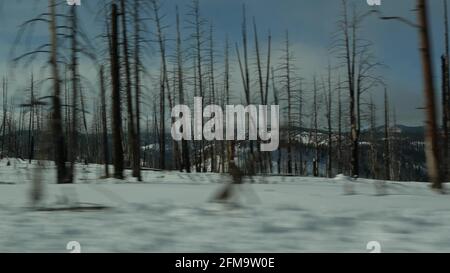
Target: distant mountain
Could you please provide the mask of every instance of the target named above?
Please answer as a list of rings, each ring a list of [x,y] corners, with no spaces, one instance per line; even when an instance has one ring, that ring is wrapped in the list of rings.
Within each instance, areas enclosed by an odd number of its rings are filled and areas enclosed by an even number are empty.
[[[398,124],[398,125],[390,127],[390,131],[393,132],[400,133],[406,135],[417,137],[423,137],[424,133],[424,127],[422,126],[409,126]],[[300,128],[296,126],[293,127],[293,131],[294,133],[305,132],[309,132],[314,130],[306,127]],[[376,127],[377,133],[384,133],[384,125],[383,125]],[[328,133],[326,129],[322,128],[318,129],[318,134],[322,134],[327,135]],[[367,133],[371,130],[368,128],[366,128],[362,130],[362,134]],[[334,134],[336,129],[334,126],[333,128],[333,132]],[[281,129],[285,129],[283,126]],[[343,132],[344,134],[347,132]]]
[[[402,125],[398,125],[397,124],[396,129],[400,130],[399,133],[410,134],[424,134],[424,127],[422,126],[414,126],[414,127]]]
[[[390,128],[390,132],[392,132],[406,136],[408,136],[414,138],[423,138],[424,136],[424,127],[422,126],[409,126],[398,124],[400,125],[392,126]],[[377,133],[380,134],[384,134],[384,125],[382,125],[377,127]],[[363,130],[363,133],[367,133],[371,130],[370,129],[367,129]]]

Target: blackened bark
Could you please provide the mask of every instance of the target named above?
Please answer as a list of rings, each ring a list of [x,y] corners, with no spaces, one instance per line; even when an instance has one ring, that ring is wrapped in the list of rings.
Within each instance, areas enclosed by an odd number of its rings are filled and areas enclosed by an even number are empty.
[[[112,4],[111,33],[111,68],[112,90],[112,120],[113,142],[113,153],[114,175],[115,178],[120,179],[124,178],[123,172],[124,168],[124,159],[122,143],[122,137],[121,133],[122,129],[121,101],[120,90],[120,81],[119,60],[118,37],[117,8],[117,4]]]

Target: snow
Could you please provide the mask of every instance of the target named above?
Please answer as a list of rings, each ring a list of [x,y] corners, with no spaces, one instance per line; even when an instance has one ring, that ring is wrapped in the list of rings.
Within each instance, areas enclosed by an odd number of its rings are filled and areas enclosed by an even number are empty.
[[[52,163],[45,162],[45,166],[38,167],[19,160],[12,160],[10,167],[2,159],[0,166],[0,252],[68,252],[65,245],[70,241],[79,241],[82,252],[369,252],[366,247],[370,241],[380,242],[382,252],[450,252],[450,196],[437,194],[430,190],[426,184],[415,182],[384,182],[360,179],[356,181],[342,175],[332,179],[304,177],[254,177],[252,183],[242,185],[238,198],[230,203],[211,203],[211,198],[229,178],[225,175],[215,174],[184,174],[177,172],[144,171],[144,182],[140,183],[130,178],[125,181],[111,179],[100,179],[103,169],[100,165],[78,166],[77,184],[71,185],[54,185],[54,169]],[[29,199],[32,179],[41,176],[44,183],[45,198],[40,208],[62,208],[80,205],[87,206],[101,205],[108,208],[101,210],[63,210],[47,211],[32,209]]]

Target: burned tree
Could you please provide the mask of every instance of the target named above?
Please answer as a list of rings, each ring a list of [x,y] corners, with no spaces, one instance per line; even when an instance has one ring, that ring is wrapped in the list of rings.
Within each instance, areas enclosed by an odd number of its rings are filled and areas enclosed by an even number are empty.
[[[177,34],[176,43],[177,71],[178,94],[179,104],[182,105],[185,103],[184,100],[185,87],[184,85],[183,58],[182,41],[180,29],[180,18],[178,9],[178,5],[176,8],[176,24]],[[181,169],[185,169],[189,174],[191,171],[191,166],[190,159],[189,146],[187,140],[183,139],[181,143],[181,147],[182,159]]]
[[[117,5],[112,3],[111,24],[110,63],[112,89],[112,121],[113,143],[113,153],[114,175],[115,178],[120,179],[124,178],[123,172],[124,168],[124,159],[122,143],[122,137],[121,133],[122,129],[122,117],[121,110],[120,79],[118,33],[118,22]]]

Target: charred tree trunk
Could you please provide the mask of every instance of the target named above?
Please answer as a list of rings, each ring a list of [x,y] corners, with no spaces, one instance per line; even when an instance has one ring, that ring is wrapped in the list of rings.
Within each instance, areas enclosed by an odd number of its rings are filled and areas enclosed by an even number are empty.
[[[383,156],[384,160],[384,169],[385,175],[384,179],[387,180],[391,180],[390,171],[391,166],[390,161],[391,158],[390,153],[390,145],[389,124],[389,106],[387,94],[387,90],[385,88],[384,97],[384,148],[384,152]]]
[[[34,157],[34,123],[35,117],[34,119],[35,113],[35,109],[34,88],[34,78],[32,74],[31,78],[30,95],[30,109],[29,126],[28,131],[29,129],[29,163],[31,163]]]
[[[272,77],[273,91],[274,101],[275,105],[279,105],[278,92],[278,91],[276,88],[275,77],[274,73],[274,69],[273,68],[271,69]],[[281,151],[279,148],[277,151],[277,173],[280,174],[281,174]]]
[[[167,69],[166,56],[165,45],[160,18],[159,11],[159,6],[156,0],[152,0],[152,7],[154,14],[154,19],[156,24],[157,36],[158,43],[161,56],[161,62],[162,70],[161,68],[160,89],[160,118],[159,141],[159,166],[162,170],[166,168],[165,161],[165,103],[166,85],[168,76],[167,75],[168,71]]]
[[[132,90],[131,76],[129,56],[127,25],[127,13],[125,4],[125,0],[120,0],[121,10],[121,15],[122,37],[122,44],[126,83],[125,85],[127,105],[128,137],[129,150],[131,154],[131,163],[132,173],[133,177],[140,177],[140,168],[138,160],[136,156],[137,145],[136,142],[137,138],[135,128],[134,115],[133,111]]]
[[[1,154],[2,159],[5,155],[5,145],[6,135],[7,117],[8,97],[8,91],[7,82],[5,78],[3,78],[2,85],[2,94],[3,112],[2,131],[2,135]]]
[[[292,93],[291,70],[290,49],[289,38],[289,34],[286,30],[286,42],[285,40],[286,45],[285,50],[286,50],[285,71],[287,99],[287,120],[288,118],[287,127],[287,170],[288,174],[292,174],[292,138],[291,134],[292,128],[292,120],[291,122],[292,114]]]
[[[51,53],[50,58],[50,62],[52,71],[53,89],[53,95],[52,100],[53,104],[52,121],[52,130],[54,141],[54,157],[57,170],[57,184],[73,182],[68,179],[68,174],[66,166],[65,141],[62,123],[61,105],[60,96],[60,90],[61,88],[60,83],[58,61],[57,57],[58,43],[57,37],[56,6],[55,0],[49,0],[50,16],[50,21],[49,25]]]
[[[135,39],[134,43],[135,47],[134,54],[134,59],[135,92],[135,96],[136,118],[135,122],[136,126],[135,140],[134,151],[135,158],[133,171],[138,180],[138,181],[142,181],[141,168],[141,140],[140,117],[140,101],[141,85],[140,71],[141,73],[140,64],[141,66],[140,57],[140,26],[139,28],[140,20],[140,0],[134,0],[134,25]]]
[[[319,154],[318,133],[318,112],[317,91],[317,86],[316,77],[314,77],[313,90],[313,116],[314,136],[315,157],[313,163],[313,174],[315,177],[319,176],[319,168],[318,170],[319,162]]]
[[[338,156],[338,173],[341,174],[343,173],[343,162],[342,143],[342,105],[341,86],[341,82],[339,77],[338,82],[338,144],[337,142],[338,147],[337,152],[338,150],[337,158]]]
[[[442,189],[442,183],[439,166],[438,137],[437,132],[436,113],[434,91],[433,72],[431,56],[431,51],[429,30],[427,12],[427,2],[424,0],[417,0],[418,20],[420,39],[420,48],[424,81],[424,90],[426,113],[426,131],[425,135],[426,151],[426,156],[428,175],[434,189]]]
[[[101,108],[102,130],[102,136],[103,154],[103,158],[105,170],[105,177],[109,177],[109,156],[108,139],[107,118],[106,109],[105,86],[104,73],[104,69],[103,64],[100,69],[100,80],[101,102]]]
[[[78,122],[78,109],[77,105],[78,97],[78,79],[79,81],[78,72],[78,57],[77,55],[78,51],[77,34],[78,30],[77,19],[76,6],[72,6],[71,9],[71,49],[71,65],[70,69],[71,73],[72,89],[72,114],[70,132],[70,137],[69,158],[70,163],[69,178],[73,182],[75,175],[75,166],[76,156],[78,152],[78,135],[77,130]]]
[[[180,18],[178,9],[178,5],[176,8],[176,17],[177,39],[177,66],[178,86],[179,104],[182,105],[184,104],[184,80],[183,65],[182,46],[181,42],[182,42],[181,36],[180,25]],[[181,168],[182,169],[186,170],[187,174],[191,172],[191,166],[190,159],[189,148],[187,140],[183,138],[181,142],[182,161]]]
[[[351,129],[350,133],[351,139],[351,175],[354,177],[358,177],[359,173],[359,161],[358,157],[359,153],[358,148],[358,141],[357,126],[355,100],[356,99],[354,86],[355,72],[356,41],[356,19],[354,14],[352,24],[349,23],[348,17],[347,4],[345,0],[343,0],[344,15],[343,16],[343,25],[345,49],[345,59],[347,71],[347,81],[349,93],[349,113]],[[352,33],[349,31],[352,30]]]
[[[444,35],[445,43],[445,53],[442,59],[442,110],[443,142],[443,150],[442,167],[443,165],[442,173],[442,177],[444,180],[448,179],[449,169],[449,122],[450,116],[449,109],[450,83],[449,78],[450,74],[449,67],[449,36],[448,23],[448,13],[447,0],[443,0],[444,8],[444,27],[445,31]]]
[[[328,141],[328,148],[327,171],[327,175],[330,179],[332,176],[332,128],[331,117],[332,105],[331,84],[331,68],[329,65],[328,70],[328,93],[326,94],[327,102],[326,100],[327,106],[326,104],[327,109],[327,113]]]
[[[112,3],[112,13],[111,24],[112,28],[111,35],[111,69],[112,91],[112,121],[113,143],[113,153],[114,175],[115,178],[120,179],[124,178],[123,172],[124,168],[124,160],[121,131],[122,131],[121,97],[120,90],[120,79],[119,56],[118,38],[117,5]]]

